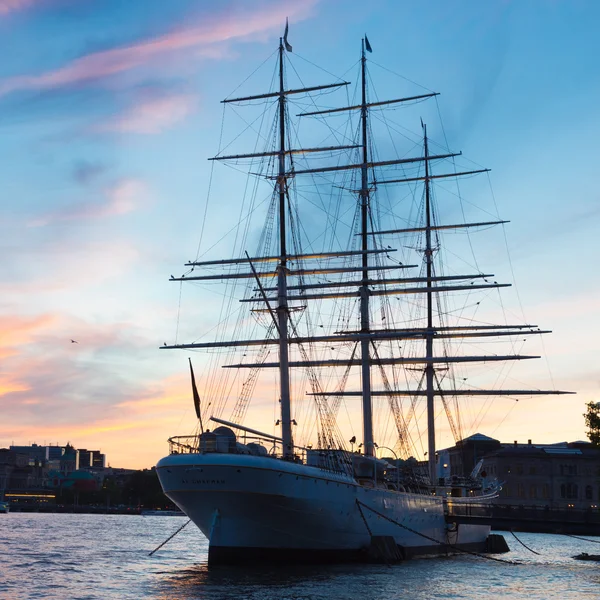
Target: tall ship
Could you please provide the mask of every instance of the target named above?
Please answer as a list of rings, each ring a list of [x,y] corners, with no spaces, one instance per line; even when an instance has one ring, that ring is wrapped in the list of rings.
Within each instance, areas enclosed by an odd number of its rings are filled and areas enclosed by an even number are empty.
[[[481,269],[470,254],[467,261],[445,251],[444,236],[476,234],[507,223],[499,218],[466,219],[461,193],[453,194],[459,208],[441,211],[436,203],[437,185],[488,172],[483,168],[460,169],[455,164],[459,154],[434,144],[428,137],[426,122],[415,120],[420,137],[403,146],[406,130],[385,114],[419,102],[436,101],[437,93],[428,91],[393,99],[381,99],[371,90],[368,57],[372,49],[365,35],[357,67],[358,84],[342,81],[289,85],[291,47],[286,29],[275,54],[271,90],[228,98],[222,102],[240,116],[249,104],[258,115],[240,117],[246,131],[256,132],[258,141],[245,152],[233,153],[227,144],[212,160],[249,173],[245,186],[254,192],[232,225],[236,234],[234,256],[189,261],[186,273],[173,281],[215,286],[224,299],[213,337],[189,343],[165,344],[162,348],[206,352],[210,367],[197,385],[191,370],[197,429],[192,435],[169,438],[169,453],[155,467],[165,494],[186,514],[209,540],[209,564],[366,560],[375,553],[398,558],[485,549],[490,527],[476,522],[456,525],[447,516],[454,511],[485,513],[498,493],[498,483],[476,468],[469,478],[448,478],[436,458],[436,425],[443,416],[456,441],[464,437],[459,402],[470,399],[566,393],[555,390],[505,388],[498,365],[539,357],[519,353],[517,340],[549,332],[530,324],[492,323],[486,314],[478,318],[478,293],[484,298],[506,286]],[[261,232],[253,236],[249,222],[261,211],[267,218]],[[466,367],[476,366],[486,385],[469,385]],[[491,353],[480,350],[492,341],[508,342],[509,351]],[[381,124],[387,136],[382,147],[390,156],[380,156],[375,141]],[[347,101],[331,107],[331,99],[342,92]],[[308,135],[320,143],[302,143],[305,122]],[[265,400],[277,388],[272,408]],[[461,250],[472,251],[470,236]]]

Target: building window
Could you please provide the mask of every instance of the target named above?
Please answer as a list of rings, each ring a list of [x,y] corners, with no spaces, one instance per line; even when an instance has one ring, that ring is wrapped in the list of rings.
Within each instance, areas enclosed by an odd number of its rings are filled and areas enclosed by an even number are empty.
[[[549,488],[548,484],[543,484],[542,491],[542,496],[544,499],[548,499],[549,497]]]
[[[517,487],[517,494],[519,498],[523,498],[525,497],[525,493],[524,486],[523,484],[519,483]]]
[[[536,468],[535,466],[531,466],[530,469],[530,475],[535,475],[536,473]]]
[[[593,500],[593,492],[592,487],[591,485],[587,485],[585,489],[585,494],[586,500]]]
[[[523,475],[523,465],[520,464],[516,466],[516,471],[517,475]]]
[[[566,484],[561,484],[560,488],[561,492],[561,498],[566,499],[578,499],[578,485],[571,483]]]
[[[532,499],[536,499],[537,497],[537,489],[535,485],[531,485],[530,488],[530,498]]]
[[[560,475],[577,475],[577,465],[571,464],[569,465],[560,465]]]

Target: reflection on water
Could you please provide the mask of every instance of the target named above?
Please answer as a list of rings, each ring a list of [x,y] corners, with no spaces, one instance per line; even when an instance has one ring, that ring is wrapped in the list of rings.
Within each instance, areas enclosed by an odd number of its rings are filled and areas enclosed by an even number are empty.
[[[512,553],[504,556],[522,564],[510,565],[464,556],[412,560],[398,565],[340,565],[248,568],[207,566],[207,543],[198,530],[189,526],[150,558],[149,553],[181,526],[181,517],[116,515],[0,514],[0,599],[89,600],[145,599],[154,600],[230,599],[269,600],[332,600],[341,599],[364,600],[422,600],[454,598],[469,599],[493,598],[538,600],[600,597],[600,563],[573,561],[572,556],[581,552],[600,553],[600,545],[557,535],[517,534],[523,542],[541,554],[535,555],[526,550],[509,534],[505,534]]]
[[[313,565],[276,567],[210,567],[205,563],[176,572],[163,580],[160,586],[164,595],[158,597],[166,599],[179,598],[185,599],[192,598],[310,598],[323,598],[332,597],[332,591],[336,585],[336,579],[344,586],[355,573],[357,566],[339,565],[318,567]]]

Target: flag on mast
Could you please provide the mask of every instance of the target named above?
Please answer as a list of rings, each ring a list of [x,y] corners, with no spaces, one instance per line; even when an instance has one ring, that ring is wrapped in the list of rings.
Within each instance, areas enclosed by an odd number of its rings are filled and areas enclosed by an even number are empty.
[[[201,431],[203,432],[203,428],[200,409],[200,398],[197,389],[191,360],[192,359],[188,358],[190,367],[191,378],[193,397],[195,411],[198,419],[199,419]]]
[[[289,44],[287,39],[289,26],[288,22],[288,18],[286,16],[286,23],[284,35],[283,39],[285,47],[288,52],[292,52],[292,46]]]
[[[372,48],[366,35],[365,33],[365,47],[367,51],[372,53]]]

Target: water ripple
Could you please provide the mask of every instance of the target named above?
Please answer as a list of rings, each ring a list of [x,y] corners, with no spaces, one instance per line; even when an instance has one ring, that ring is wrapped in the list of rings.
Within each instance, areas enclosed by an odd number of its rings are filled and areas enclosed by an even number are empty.
[[[244,568],[207,567],[207,542],[197,529],[188,527],[150,558],[149,553],[179,528],[182,522],[180,517],[142,517],[134,515],[10,514],[0,516],[0,599],[5,600],[39,599],[50,600],[199,600],[346,600],[407,600],[455,599],[468,600],[486,598],[541,600],[600,598],[600,574],[597,564],[572,560],[572,556],[582,551],[595,552],[594,544],[559,535],[519,534],[524,543],[540,552],[539,557],[527,551],[510,535],[505,535],[512,552],[507,556],[522,563],[518,565],[501,564],[468,556],[413,560],[395,566],[357,565]]]

